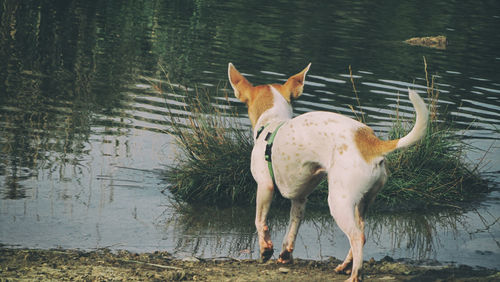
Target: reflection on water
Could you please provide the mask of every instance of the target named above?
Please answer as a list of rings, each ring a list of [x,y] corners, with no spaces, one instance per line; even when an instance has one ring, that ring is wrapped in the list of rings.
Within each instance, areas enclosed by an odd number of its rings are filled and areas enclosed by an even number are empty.
[[[405,249],[412,254],[410,257],[421,259],[432,257],[441,246],[440,243],[439,232],[445,230],[456,236],[460,230],[467,230],[467,227],[464,215],[451,212],[445,212],[441,213],[423,214],[418,215],[410,214],[383,216],[374,217],[371,221],[369,234],[374,237],[374,241],[379,243],[383,240],[388,240],[381,235],[385,232],[391,233],[390,240],[391,246],[395,249]]]
[[[245,209],[237,208],[221,209],[205,207],[181,206],[175,205],[174,213],[171,210],[165,213],[156,220],[159,227],[164,228],[164,234],[168,235],[165,239],[174,241],[175,249],[173,250],[177,255],[190,254],[195,254],[204,257],[227,256],[233,257],[252,256],[254,247],[257,240],[253,223],[253,217],[254,213]]]
[[[379,259],[386,255],[405,257],[424,262],[435,259],[456,262],[497,267],[498,254],[488,248],[468,244],[475,239],[482,241],[489,237],[499,248],[500,242],[490,228],[498,223],[498,216],[484,211],[473,210],[467,213],[445,212],[422,214],[375,214],[367,219],[366,232],[368,240],[365,248],[366,258],[374,257]],[[160,228],[164,228],[165,240],[173,240],[174,253],[181,256],[194,254],[203,257],[214,257],[229,256],[235,258],[258,258],[258,247],[254,224],[254,209],[229,208],[220,210],[210,207],[175,206],[175,212],[168,211],[158,218],[156,223]],[[343,258],[349,247],[348,242],[343,232],[337,227],[327,211],[309,211],[299,232],[295,254],[301,258],[324,259],[331,257]],[[270,216],[269,223],[275,247],[279,250],[288,220],[287,212],[275,211]],[[455,248],[457,253],[453,256],[440,254],[448,248]],[[482,260],[493,260],[488,263]]]
[[[440,91],[440,108],[449,110],[450,116],[440,118],[464,130],[466,141],[481,150],[469,152],[468,157],[473,163],[485,155],[485,174],[498,183],[500,126],[500,58],[497,51],[500,43],[498,3],[450,3],[444,0],[428,3],[325,1],[307,3],[302,1],[251,3],[247,1],[76,1],[52,2],[0,0],[0,227],[0,245],[47,248],[57,247],[90,249],[109,246],[137,251],[167,250],[182,255],[256,257],[256,245],[252,210],[234,208],[227,210],[193,207],[176,208],[162,192],[165,188],[160,171],[175,157],[176,149],[167,131],[170,123],[165,119],[166,105],[180,117],[189,115],[177,98],[193,94],[195,86],[208,89],[221,105],[237,107],[244,117],[247,110],[226,90],[215,91],[226,86],[227,64],[230,60],[256,84],[280,81],[313,62],[304,93],[295,108],[297,113],[318,110],[334,111],[353,116],[348,105],[355,105],[349,71],[351,65],[362,108],[369,118],[368,123],[380,134],[386,132],[398,104],[401,115],[412,118],[412,108],[406,96],[408,86],[424,94],[426,85],[422,56],[426,58]],[[366,257],[391,255],[421,259],[433,259],[499,267],[500,207],[497,190],[474,212],[376,215],[369,219],[369,238]],[[307,258],[344,257],[347,241],[328,215],[310,213],[299,234],[296,256]],[[411,37],[445,34],[450,42],[445,51],[405,45],[403,41]],[[271,222],[275,244],[279,247],[287,222],[287,212],[274,212]],[[178,93],[158,93],[150,83],[160,84],[174,83]],[[224,104],[227,94],[232,105]]]

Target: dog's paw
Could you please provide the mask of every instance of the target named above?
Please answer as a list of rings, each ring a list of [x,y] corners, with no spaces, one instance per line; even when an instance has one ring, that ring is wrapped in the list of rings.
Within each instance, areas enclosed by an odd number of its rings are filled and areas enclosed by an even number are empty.
[[[344,281],[349,282],[355,282],[364,281],[358,277],[351,277],[346,280]]]
[[[272,248],[267,248],[269,249],[264,249],[261,253],[261,255],[260,262],[263,263],[267,262],[272,256],[274,252],[274,249]]]
[[[277,261],[278,263],[285,264],[289,264],[293,263],[293,258],[292,253],[286,250],[284,250],[280,255]]]
[[[350,262],[348,263],[343,263],[337,266],[334,270],[335,273],[340,274],[347,274],[347,275],[351,274],[352,270],[352,263]]]

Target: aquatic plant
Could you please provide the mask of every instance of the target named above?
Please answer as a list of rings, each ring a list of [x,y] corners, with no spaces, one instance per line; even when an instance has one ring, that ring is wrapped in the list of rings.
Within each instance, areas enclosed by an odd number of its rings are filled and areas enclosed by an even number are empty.
[[[431,119],[429,123],[426,136],[415,145],[405,150],[400,150],[387,155],[387,166],[390,173],[388,181],[379,194],[375,203],[375,209],[405,209],[409,210],[422,209],[430,207],[451,207],[458,208],[457,204],[467,202],[476,199],[488,190],[487,181],[482,178],[479,171],[480,164],[471,165],[465,158],[466,150],[471,149],[448,123],[438,122],[436,112],[431,112]],[[388,139],[400,138],[408,133],[412,124],[402,120],[398,117],[394,121],[390,131]]]
[[[168,166],[166,176],[170,184],[169,189],[175,199],[186,202],[213,205],[250,205],[255,203],[256,185],[250,173],[250,158],[252,147],[252,139],[249,129],[240,122],[240,118],[234,107],[223,107],[212,99],[206,89],[204,94],[197,91],[193,98],[186,94],[183,99],[184,112],[190,114],[183,117],[170,112],[171,132],[177,139],[177,144],[181,151],[174,165]],[[395,152],[388,156],[387,165],[390,175],[388,182],[378,195],[372,208],[376,210],[417,210],[432,207],[458,208],[461,203],[468,203],[482,195],[489,190],[486,180],[482,178],[478,168],[480,164],[470,165],[465,159],[465,153],[468,148],[454,129],[445,123],[439,121],[437,103],[440,93],[428,79],[428,87],[429,105],[431,116],[426,137],[417,144],[408,149]],[[413,121],[403,120],[397,112],[387,139],[399,138],[407,134],[413,125]],[[309,197],[309,206],[323,208],[327,207],[327,186],[325,180]],[[288,205],[289,201],[276,194],[272,205]]]
[[[415,145],[405,150],[399,150],[387,156],[388,169],[390,173],[389,179],[382,191],[378,196],[375,204],[378,209],[388,208],[409,209],[415,209],[440,206],[458,208],[457,204],[473,201],[489,190],[488,182],[481,175],[479,170],[481,163],[471,164],[465,157],[467,150],[474,149],[465,143],[460,135],[452,126],[454,121],[442,122],[437,117],[446,116],[446,109],[440,114],[438,110],[439,89],[435,87],[435,77],[428,78],[427,63],[424,56],[425,73],[427,85],[427,95],[429,99],[430,120],[425,137]],[[391,129],[390,128],[388,139],[400,138],[408,133],[413,124],[401,119],[397,111]]]
[[[201,202],[207,204],[230,205],[234,204],[253,203],[255,196],[255,185],[250,170],[250,155],[252,148],[252,139],[247,128],[243,127],[238,121],[236,112],[222,107],[211,100],[208,92],[202,93],[197,90],[194,98],[187,95],[182,98],[184,105],[184,112],[191,113],[187,116],[177,115],[169,108],[169,118],[171,122],[170,132],[175,136],[180,152],[177,157],[175,164],[167,167],[166,178],[170,184],[169,189],[176,199],[189,202]]]

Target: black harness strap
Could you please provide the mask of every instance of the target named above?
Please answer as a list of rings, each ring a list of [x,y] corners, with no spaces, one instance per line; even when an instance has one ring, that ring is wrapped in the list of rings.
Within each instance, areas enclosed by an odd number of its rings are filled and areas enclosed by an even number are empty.
[[[267,161],[268,165],[269,172],[273,182],[274,187],[277,188],[277,185],[275,179],[274,172],[272,166],[272,148],[275,137],[277,133],[280,128],[284,123],[285,122],[281,122],[276,128],[273,132],[268,132],[268,133],[265,138],[265,141],[267,141],[265,152],[265,160]]]

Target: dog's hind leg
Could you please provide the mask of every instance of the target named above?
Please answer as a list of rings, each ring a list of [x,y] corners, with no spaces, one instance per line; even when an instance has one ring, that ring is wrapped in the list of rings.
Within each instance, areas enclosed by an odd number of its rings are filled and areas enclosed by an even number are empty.
[[[357,177],[356,180],[350,180],[349,175],[341,175],[337,174],[337,179],[332,173],[329,177],[329,192],[328,201],[331,213],[340,229],[347,235],[350,245],[350,250],[344,262],[335,269],[336,272],[347,271],[352,262],[352,267],[350,281],[359,281],[359,271],[362,267],[363,251],[363,247],[365,242],[364,229],[364,222],[361,216],[360,209],[359,202],[362,200],[356,197],[360,194],[353,193],[357,187],[361,187],[364,179]]]
[[[360,216],[357,205],[337,197],[342,200],[335,200],[332,202],[334,206],[330,205],[331,212],[340,228],[348,237],[350,245],[350,250],[344,262],[335,269],[336,272],[344,271],[349,274],[348,268],[352,262],[352,267],[350,281],[358,281],[359,277],[359,270],[361,269],[363,261],[363,247],[365,243],[364,227],[364,223]]]
[[[343,273],[350,274],[352,269],[352,259],[353,261],[352,249],[350,248],[346,257],[343,262],[334,269],[335,272],[338,273]]]
[[[342,198],[342,193],[338,194],[338,190],[329,197],[330,210],[340,228],[341,228],[348,237],[351,247],[344,262],[335,268],[335,273],[343,272],[347,274],[351,274],[351,280],[355,282],[358,278],[359,273],[358,273],[362,266],[362,249],[366,241],[364,234],[364,227],[365,225],[364,218],[367,212],[369,206],[374,200],[378,192],[383,186],[387,180],[387,176],[384,168],[379,179],[368,192],[366,192],[362,199],[355,203],[346,199]]]
[[[363,218],[367,208],[366,201],[362,200],[359,204],[355,205],[354,215],[354,219],[361,232],[362,236],[362,248],[365,243],[366,239],[364,235],[364,226],[365,224]],[[337,273],[343,272],[347,274],[351,273],[353,266],[353,249],[351,247],[343,263],[337,266],[334,271]],[[349,235],[348,236],[351,243],[351,239]]]
[[[290,218],[287,232],[284,238],[283,243],[282,251],[277,262],[286,264],[287,263],[291,263],[293,260],[292,254],[295,244],[296,237],[302,220],[304,216],[306,203],[307,199],[306,198],[294,199],[291,202]]]
[[[271,204],[274,191],[274,186],[272,183],[269,185],[258,184],[257,190],[256,203],[256,214],[255,223],[258,234],[260,250],[260,254],[262,262],[265,262],[270,259],[274,251],[273,248],[273,244],[270,238],[270,233],[269,228],[267,224],[267,215]]]

